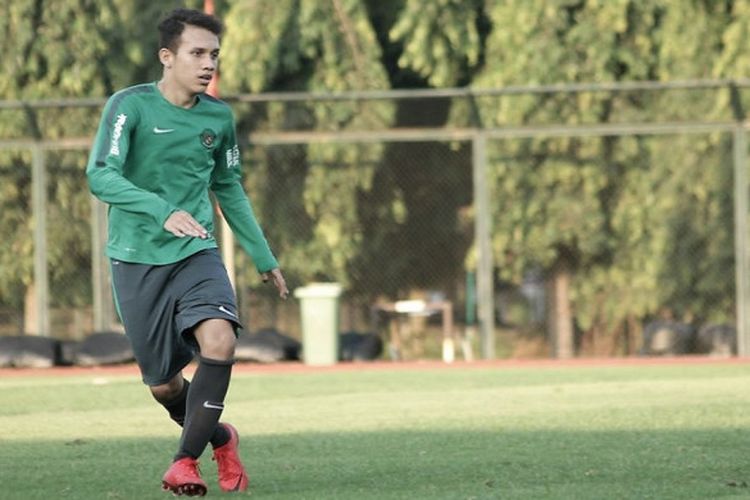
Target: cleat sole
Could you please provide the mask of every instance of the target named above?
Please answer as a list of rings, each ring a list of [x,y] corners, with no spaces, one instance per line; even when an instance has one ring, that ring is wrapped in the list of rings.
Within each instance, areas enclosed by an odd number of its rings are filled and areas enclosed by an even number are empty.
[[[200,484],[189,483],[176,486],[163,481],[162,484],[162,490],[171,492],[175,496],[205,496],[207,492],[207,488]]]

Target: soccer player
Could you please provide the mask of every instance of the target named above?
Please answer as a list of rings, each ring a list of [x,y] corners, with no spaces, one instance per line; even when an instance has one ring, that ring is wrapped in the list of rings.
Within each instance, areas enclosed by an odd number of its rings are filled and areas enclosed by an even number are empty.
[[[169,14],[159,25],[160,41],[159,57],[164,72],[160,81],[129,87],[114,94],[106,104],[86,170],[91,192],[109,205],[109,233],[106,253],[110,257],[116,304],[144,380],[157,400],[183,429],[175,459],[162,478],[162,487],[178,495],[205,495],[206,487],[196,463],[210,441],[222,491],[241,491],[247,489],[248,477],[238,454],[238,433],[230,423],[219,423],[230,378],[239,321],[234,294],[213,235],[213,212],[209,192],[213,192],[232,230],[266,282],[270,280],[284,299],[289,293],[278,264],[266,240],[240,182],[240,159],[232,113],[226,104],[204,93],[217,68],[222,26],[220,20],[196,10],[178,9]],[[197,356],[198,364],[191,382],[183,378],[181,370]]]

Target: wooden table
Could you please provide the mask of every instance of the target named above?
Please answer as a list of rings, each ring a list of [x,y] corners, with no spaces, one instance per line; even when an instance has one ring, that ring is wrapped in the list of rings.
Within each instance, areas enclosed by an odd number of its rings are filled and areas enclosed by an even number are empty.
[[[435,314],[441,314],[443,336],[442,341],[443,361],[452,362],[455,357],[455,336],[452,301],[403,300],[392,302],[380,302],[375,304],[372,309],[374,326],[377,332],[377,319],[382,312],[388,315],[390,327],[389,332],[389,351],[391,359],[396,360],[402,359],[402,349],[403,341],[401,333],[401,325],[400,316],[431,316]]]

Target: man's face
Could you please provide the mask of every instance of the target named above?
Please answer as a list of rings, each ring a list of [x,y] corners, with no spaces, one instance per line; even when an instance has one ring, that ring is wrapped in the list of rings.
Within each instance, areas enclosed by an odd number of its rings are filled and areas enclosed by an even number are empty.
[[[169,52],[170,71],[175,82],[187,92],[193,94],[205,92],[217,67],[220,43],[216,35],[205,29],[187,24],[180,38],[180,43],[176,53]]]

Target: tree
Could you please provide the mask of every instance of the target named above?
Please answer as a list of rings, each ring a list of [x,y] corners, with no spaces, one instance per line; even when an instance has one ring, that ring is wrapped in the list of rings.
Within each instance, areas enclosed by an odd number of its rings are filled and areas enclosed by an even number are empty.
[[[680,142],[685,147],[675,154],[673,141],[668,145],[641,137],[625,138],[608,137],[522,140],[494,143],[490,155],[496,195],[494,239],[494,253],[503,277],[519,283],[523,273],[538,266],[546,270],[554,294],[550,329],[561,356],[573,353],[573,314],[583,329],[610,334],[633,316],[645,317],[668,305],[685,310],[689,303],[703,303],[703,314],[713,307],[725,308],[726,300],[713,301],[710,294],[718,291],[729,298],[726,280],[716,281],[717,267],[727,262],[726,243],[708,244],[715,235],[728,236],[725,197],[711,198],[715,207],[706,212],[706,191],[715,197],[727,188],[716,137]],[[473,87],[491,87],[568,82],[600,82],[704,77],[712,59],[720,55],[725,5],[699,2],[639,1],[617,0],[609,2],[569,1],[553,5],[542,1],[511,1],[494,3],[487,11],[494,27],[487,40],[486,65],[472,82]],[[477,107],[483,125],[567,123],[602,123],[649,117],[663,120],[671,116],[710,116],[714,101],[695,102],[686,94],[642,95],[634,93],[562,93],[554,95],[530,95],[483,100]],[[675,170],[688,168],[684,183],[670,182],[659,189],[658,204],[643,202],[650,199],[648,182],[659,183],[674,176]],[[670,286],[675,269],[704,270],[706,274]],[[675,228],[689,228],[695,240],[692,251],[685,250],[685,237],[676,237]],[[718,250],[709,270],[699,264],[702,248]],[[456,109],[453,120],[464,123],[468,121],[466,109]],[[687,219],[701,210],[701,225]],[[704,190],[702,200],[683,195]],[[696,169],[709,159],[716,168]]]
[[[426,3],[419,0],[408,0],[397,21],[389,32],[390,40],[403,42],[403,51],[398,60],[398,65],[403,68],[410,68],[425,78],[433,87],[448,87],[466,83],[472,71],[479,64],[482,47],[481,42],[482,0],[437,0]]]
[[[317,2],[255,0],[233,3],[228,13],[222,77],[223,87],[230,92],[277,90],[339,91],[388,88],[388,79],[380,59],[381,53],[363,3],[357,0],[337,0]],[[255,150],[253,184],[248,187],[263,214],[263,221],[274,247],[282,253],[286,269],[296,280],[331,279],[349,284],[347,268],[362,244],[362,227],[357,215],[357,194],[371,189],[375,166],[382,154],[382,145],[376,144],[311,143],[307,147],[277,146]],[[388,127],[394,114],[388,102],[333,101],[318,103],[280,103],[254,107],[239,116],[240,128],[309,129],[332,132],[346,130],[369,130]],[[271,203],[279,193],[283,194],[283,203]]]
[[[611,218],[616,244],[608,265],[596,267],[586,274],[578,285],[577,311],[582,324],[594,333],[621,332],[637,318],[650,318],[666,310],[681,320],[732,322],[734,295],[733,278],[728,278],[727,270],[733,267],[731,143],[726,135],[709,135],[640,139],[638,161],[626,170]],[[658,29],[654,32],[656,68],[655,78],[665,80],[737,75],[719,73],[716,68],[724,64],[728,45],[724,42],[738,14],[730,4],[695,2],[687,8],[680,2],[661,2]],[[654,120],[704,119],[731,120],[730,91],[722,91],[665,92],[655,96],[641,114]]]
[[[106,96],[118,89],[157,76],[155,19],[164,11],[176,6],[177,2],[160,2],[112,0],[97,1],[42,0],[34,2],[5,2],[0,15],[0,29],[5,35],[0,41],[0,49],[10,57],[4,58],[4,72],[8,77],[0,80],[0,99],[15,100],[52,99],[70,97]],[[81,269],[90,269],[90,198],[84,176],[87,151],[67,152],[49,151],[47,155],[49,208],[48,213],[49,266],[53,305],[78,305],[91,303],[90,279]],[[31,237],[34,221],[30,213],[30,156],[29,152],[0,150],[0,201],[2,208],[0,223],[5,229],[6,245],[0,246],[0,304],[18,308],[33,279],[33,246]],[[0,114],[0,136],[6,138],[29,137],[44,139],[93,136],[99,117],[99,108],[49,108],[36,110],[4,111]]]
[[[330,0],[322,3],[296,0],[230,0],[216,3],[228,26],[222,49],[222,93],[273,91],[340,92],[350,90],[470,86],[481,88],[535,84],[742,77],[750,67],[746,45],[750,6],[740,1],[617,0],[503,1]],[[495,190],[493,248],[502,278],[518,284],[529,270],[544,269],[555,297],[551,329],[564,352],[572,352],[574,319],[591,346],[668,307],[680,318],[720,319],[733,307],[733,283],[726,270],[733,263],[730,140],[722,134],[700,136],[549,138],[490,142],[490,176]],[[453,263],[466,258],[467,226],[457,213],[470,203],[470,179],[464,168],[470,151],[466,144],[351,144],[336,142],[244,148],[250,175],[246,183],[274,248],[279,251],[292,282],[335,278],[359,293],[376,290],[395,297],[414,287],[444,286],[461,272]],[[39,0],[35,2],[6,2],[0,9],[5,78],[0,81],[0,100],[109,95],[118,88],[159,77],[154,21],[178,2],[107,0]],[[270,130],[313,130],[331,133],[402,126],[495,126],[597,123],[703,118],[722,121],[744,115],[745,92],[694,91],[531,94],[441,102],[343,100],[234,104],[240,132]],[[89,254],[88,195],[83,177],[84,152],[49,152],[50,235],[55,250],[49,255],[54,301],[75,305],[89,301],[88,277],[78,272]],[[0,151],[0,219],[6,240],[0,248],[0,304],[18,306],[32,280],[29,152]],[[0,111],[0,136],[50,138],[93,135],[98,108]],[[399,245],[420,249],[419,262],[391,251]],[[188,7],[202,7],[201,0],[190,0]],[[366,273],[377,262],[376,278]]]

